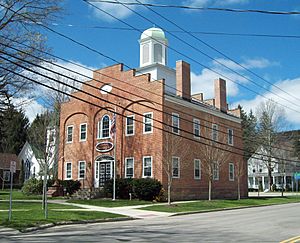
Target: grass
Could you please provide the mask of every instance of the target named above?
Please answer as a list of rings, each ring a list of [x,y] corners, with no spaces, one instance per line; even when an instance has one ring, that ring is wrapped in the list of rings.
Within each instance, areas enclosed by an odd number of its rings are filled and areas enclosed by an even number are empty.
[[[121,217],[125,217],[120,215],[103,212],[77,211],[78,207],[76,207],[69,205],[63,205],[52,203],[48,203],[48,219],[44,219],[44,213],[41,207],[41,203],[35,202],[13,202],[12,207],[12,220],[10,223],[8,220],[8,211],[0,211],[0,225],[13,228],[18,230],[22,230],[27,228],[32,227],[38,226],[50,223],[56,223],[64,221],[74,221],[103,219]],[[0,205],[0,210],[8,210],[9,206],[7,202],[3,203],[3,201]],[[73,209],[76,211],[55,211],[59,209]]]
[[[210,211],[223,209],[230,208],[235,208],[251,206],[266,205],[281,204],[297,202],[300,202],[300,198],[295,196],[288,196],[290,197],[276,198],[257,198],[253,199],[231,200],[214,200],[210,201],[206,200],[196,201],[198,202],[176,203],[172,204],[171,206],[167,205],[157,205],[146,207],[140,209],[146,210],[175,213],[192,212]]]
[[[144,205],[149,204],[153,204],[153,203],[149,201],[135,200],[124,200],[118,199],[114,201],[113,201],[110,199],[92,199],[90,200],[69,200],[66,202],[72,203],[83,204],[87,205],[91,205],[103,207],[118,207],[129,206]]]
[[[27,195],[23,194],[21,190],[13,190],[12,193],[12,199],[15,200],[42,200],[42,195]],[[4,190],[0,190],[0,200],[9,200],[10,192],[11,191],[6,189]],[[62,199],[64,197],[53,197],[55,198],[48,197],[48,200]]]

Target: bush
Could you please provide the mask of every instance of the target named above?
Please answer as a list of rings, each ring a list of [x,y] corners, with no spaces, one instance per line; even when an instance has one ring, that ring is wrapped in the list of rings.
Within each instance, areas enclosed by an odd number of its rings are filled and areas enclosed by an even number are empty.
[[[116,181],[116,196],[120,199],[129,199],[129,192],[130,194],[133,190],[132,185],[132,180],[134,179],[127,178],[121,179],[123,178],[117,178]],[[109,179],[111,180],[106,181],[104,187],[105,194],[113,194],[113,179]]]
[[[24,184],[21,190],[25,195],[42,195],[43,193],[43,180],[35,178],[32,178],[24,182]],[[48,180],[47,183],[47,187],[51,186],[53,184],[53,180]]]
[[[73,194],[80,189],[81,185],[80,181],[76,180],[58,180],[58,184],[62,186],[63,186],[65,193],[69,193],[67,194],[71,195]]]
[[[158,180],[150,178],[142,178],[138,179],[134,179],[133,182],[133,189],[135,196],[141,200],[145,200],[150,201],[154,200],[159,194],[162,188],[162,185]]]

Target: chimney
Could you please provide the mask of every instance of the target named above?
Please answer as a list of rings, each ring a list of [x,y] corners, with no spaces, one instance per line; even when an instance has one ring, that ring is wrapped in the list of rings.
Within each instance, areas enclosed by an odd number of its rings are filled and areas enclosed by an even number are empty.
[[[214,84],[215,92],[215,107],[221,110],[221,111],[226,113],[227,111],[226,93],[226,82],[224,79],[220,78],[219,78],[217,79],[216,79]]]
[[[177,92],[176,90],[176,95],[180,96],[184,99],[190,100],[191,98],[191,91],[190,72],[190,64],[187,63],[181,60],[176,62],[176,86]]]
[[[193,94],[192,97],[193,98],[200,101],[203,101],[203,93],[196,93],[198,94]]]

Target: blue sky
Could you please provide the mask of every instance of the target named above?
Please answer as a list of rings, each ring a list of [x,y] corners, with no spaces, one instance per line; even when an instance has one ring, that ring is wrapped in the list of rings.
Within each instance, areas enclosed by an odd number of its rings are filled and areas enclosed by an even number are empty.
[[[185,33],[171,32],[175,35],[192,45],[194,49],[166,33],[170,47],[197,61],[197,63],[169,49],[168,54],[168,66],[174,67],[176,60],[185,60],[191,64],[192,74],[192,92],[204,92],[205,98],[213,98],[213,81],[219,75],[198,64],[206,66],[237,82],[227,81],[229,105],[233,107],[240,103],[247,110],[254,109],[263,99],[258,93],[279,103],[290,108],[285,108],[288,120],[291,124],[291,128],[300,129],[300,106],[298,106],[300,99],[299,93],[300,89],[300,38],[283,38],[251,37],[199,34],[193,34],[200,39],[249,69],[256,74],[283,89],[279,90],[261,79],[246,71]],[[97,27],[128,28],[125,24],[111,18],[82,1],[66,0],[64,4],[65,11],[60,19],[55,22],[50,27],[131,67],[136,68],[139,64],[139,42],[140,32],[131,30],[102,29]],[[153,8],[158,12],[187,31],[236,33],[247,34],[300,35],[300,16],[282,15],[270,15],[254,13],[237,13],[214,11],[205,11]],[[255,9],[289,11],[295,11],[300,10],[300,2],[292,0],[255,1],[245,0],[185,0],[181,1],[161,0],[149,0],[146,2],[155,3],[185,5],[203,7],[216,7],[240,9]],[[96,68],[114,64],[114,62],[52,33],[46,32],[48,39],[48,44],[54,54],[63,58],[77,62],[89,67]],[[147,29],[154,25],[121,6],[102,3],[96,5],[138,29]],[[156,26],[168,31],[178,30],[179,29],[143,7],[130,7],[142,15],[150,19]],[[242,77],[218,64],[223,64],[247,78]],[[211,56],[214,60],[209,59],[195,49]],[[243,88],[235,83],[245,85],[248,89]],[[258,83],[262,88],[255,86],[252,82]],[[247,89],[255,90],[255,94]],[[62,64],[69,66],[68,62]]]

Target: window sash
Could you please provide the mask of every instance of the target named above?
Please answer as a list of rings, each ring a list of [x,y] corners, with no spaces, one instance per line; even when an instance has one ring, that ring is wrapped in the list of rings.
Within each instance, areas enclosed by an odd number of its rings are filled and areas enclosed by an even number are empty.
[[[175,178],[179,178],[180,174],[180,159],[177,157],[172,157],[172,177]]]
[[[133,115],[131,116],[127,116],[126,119],[126,135],[134,135],[134,117]]]
[[[230,181],[234,181],[234,164],[233,163],[229,163],[229,179]]]
[[[212,140],[214,141],[218,141],[218,125],[214,124],[212,126]]]
[[[78,178],[81,179],[85,179],[86,165],[85,161],[79,161],[78,172],[79,170]]]
[[[173,113],[172,114],[172,132],[178,134],[179,134],[179,114]]]
[[[219,180],[219,165],[216,163],[214,163],[213,166],[213,180]]]
[[[133,178],[134,176],[134,159],[132,158],[126,158],[125,161],[125,177],[128,178]]]
[[[104,115],[100,121],[99,120],[98,127],[98,138],[102,139],[107,138],[111,137],[110,136],[110,117],[108,115]]]
[[[195,159],[194,162],[194,178],[197,179],[201,179],[201,164],[199,159]]]
[[[66,179],[71,179],[72,177],[72,163],[71,162],[67,162],[66,165]]]
[[[194,119],[193,121],[194,131],[194,137],[199,139],[200,137],[200,121],[198,119]]]
[[[86,141],[87,137],[87,124],[85,123],[86,124],[81,124],[80,127],[80,141]]]
[[[73,140],[73,126],[67,126],[67,143],[71,143]]]
[[[229,145],[233,145],[233,130],[232,129],[228,129],[228,143]]]
[[[143,121],[144,119],[143,124],[144,127],[143,132],[146,133],[150,133],[152,132],[153,124],[153,113],[145,113],[144,116]]]

